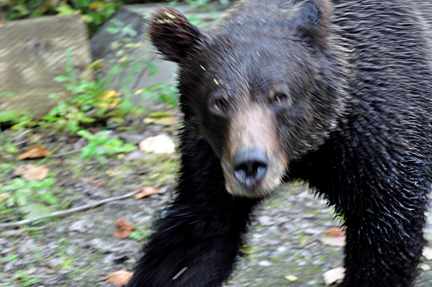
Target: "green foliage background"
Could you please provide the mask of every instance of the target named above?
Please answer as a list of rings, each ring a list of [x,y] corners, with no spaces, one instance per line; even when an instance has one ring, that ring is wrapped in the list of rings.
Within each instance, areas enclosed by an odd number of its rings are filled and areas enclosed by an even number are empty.
[[[177,1],[160,0],[162,1],[146,0],[4,0],[0,2],[0,22],[30,18],[34,18],[47,15],[58,15],[83,14],[83,20],[87,22],[90,36],[94,34],[113,14],[120,5],[128,4],[150,2],[175,2]],[[204,8],[211,0],[184,0],[187,4]],[[230,0],[217,0],[223,4],[228,4]]]

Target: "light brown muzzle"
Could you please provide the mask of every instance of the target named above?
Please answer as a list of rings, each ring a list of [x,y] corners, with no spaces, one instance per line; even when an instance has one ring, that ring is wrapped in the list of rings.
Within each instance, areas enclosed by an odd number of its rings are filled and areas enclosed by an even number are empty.
[[[222,155],[221,161],[227,189],[233,195],[249,197],[262,197],[268,194],[280,184],[286,168],[286,161],[280,143],[276,122],[270,108],[260,106],[258,103],[251,103],[246,107],[242,106],[243,110],[237,110],[234,117],[230,121],[228,129],[228,140]]]

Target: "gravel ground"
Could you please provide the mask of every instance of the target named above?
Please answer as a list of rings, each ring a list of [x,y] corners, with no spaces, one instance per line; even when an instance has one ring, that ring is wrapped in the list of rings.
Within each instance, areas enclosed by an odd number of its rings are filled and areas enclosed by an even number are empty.
[[[138,200],[131,198],[111,202],[95,208],[60,218],[54,218],[23,229],[0,229],[0,286],[71,286],[75,287],[88,286],[115,286],[100,279],[114,271],[123,270],[132,270],[136,260],[142,255],[138,252],[145,241],[145,237],[138,239],[127,238],[123,239],[116,238],[112,235],[115,230],[114,222],[121,218],[128,218],[138,229],[146,234],[151,231],[151,222],[170,200],[174,182],[175,156],[144,156],[139,153],[134,152],[121,159],[115,159],[104,165],[93,163],[84,163],[75,157],[71,157],[47,162],[62,187],[68,187],[75,192],[70,208],[103,199],[127,193],[147,183],[152,183],[164,192]],[[332,210],[327,208],[324,201],[314,197],[303,184],[291,184],[274,194],[256,213],[256,219],[248,236],[248,245],[254,252],[242,257],[232,277],[226,285],[231,287],[254,286],[324,286],[322,275],[325,271],[342,266],[343,247],[325,246],[318,239],[320,234],[339,224],[332,216]],[[424,271],[418,282],[418,286],[432,286],[432,270]],[[432,240],[432,217],[430,211],[425,235],[427,240]],[[127,141],[139,141],[141,134],[129,134]],[[422,266],[424,270],[432,266],[432,261],[425,261]],[[297,277],[296,281],[288,281],[283,277],[290,275]],[[147,135],[159,133],[161,129],[152,129]],[[31,278],[35,284],[29,284]]]

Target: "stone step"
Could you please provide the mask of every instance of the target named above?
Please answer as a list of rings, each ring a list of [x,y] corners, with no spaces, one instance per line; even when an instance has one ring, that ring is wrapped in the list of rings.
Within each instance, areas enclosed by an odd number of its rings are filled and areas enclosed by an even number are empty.
[[[0,112],[14,110],[25,110],[38,114],[47,112],[53,106],[53,101],[46,96],[51,93],[61,93],[65,91],[61,84],[54,81],[54,77],[65,74],[66,54],[68,50],[72,53],[74,67],[77,73],[81,73],[91,63],[91,59],[86,26],[80,15],[68,15],[66,16],[53,16],[7,22],[0,24],[0,93],[11,92],[12,94],[0,97]]]

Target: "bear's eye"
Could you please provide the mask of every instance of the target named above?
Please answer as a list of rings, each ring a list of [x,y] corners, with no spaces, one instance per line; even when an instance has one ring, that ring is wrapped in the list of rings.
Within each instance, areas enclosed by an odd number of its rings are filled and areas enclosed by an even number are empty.
[[[228,102],[224,99],[218,99],[213,102],[213,108],[218,111],[225,111],[228,106]]]
[[[273,98],[273,102],[278,103],[282,103],[286,101],[287,101],[288,97],[286,94],[280,93],[276,93]]]

